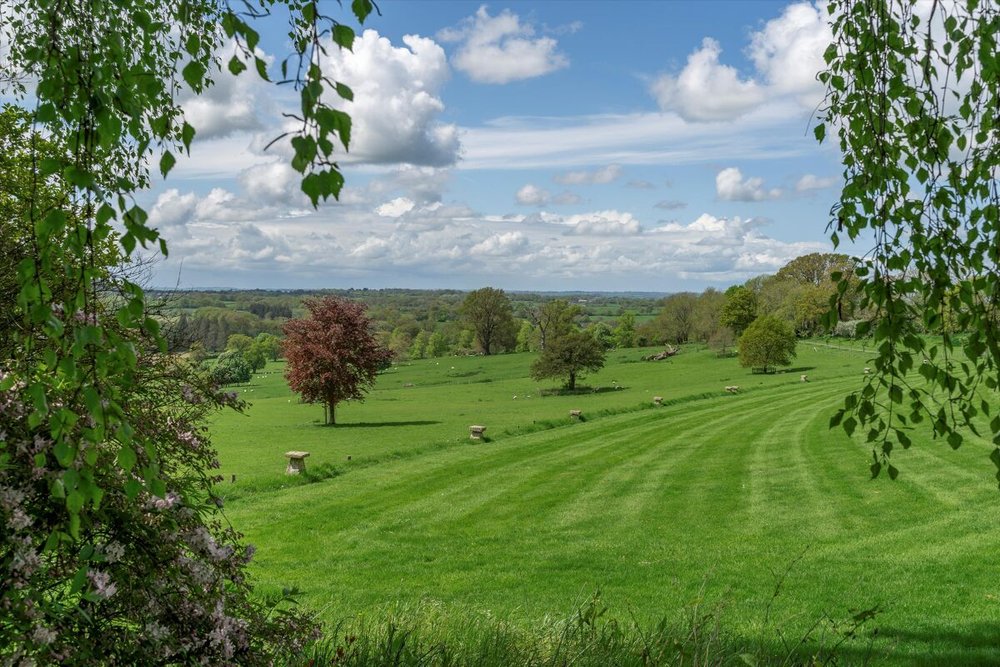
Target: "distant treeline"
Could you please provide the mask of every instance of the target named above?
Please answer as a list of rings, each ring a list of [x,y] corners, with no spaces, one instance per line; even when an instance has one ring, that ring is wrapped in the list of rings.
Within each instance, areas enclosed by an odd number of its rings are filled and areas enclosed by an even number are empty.
[[[245,290],[154,292],[164,305],[172,349],[184,352],[197,342],[209,353],[217,353],[226,349],[229,336],[239,334],[254,337],[261,333],[280,335],[283,322],[289,318],[306,316],[302,304],[304,298],[332,294],[365,303],[378,337],[400,358],[476,353],[472,327],[461,319],[460,308],[468,292],[455,290],[377,289],[351,289],[347,290],[297,290],[291,291]],[[519,324],[528,321],[539,304],[559,298],[567,299],[582,309],[581,324],[585,326],[604,322],[612,326],[627,311],[642,321],[653,319],[660,310],[662,298],[654,295],[591,293],[515,293],[508,293]],[[517,348],[517,341],[512,336],[501,349],[512,351]]]
[[[853,336],[864,316],[852,287],[841,294],[831,277],[840,274],[849,279],[853,276],[854,263],[847,255],[816,253],[794,259],[773,275],[761,275],[722,291],[710,287],[701,293],[682,292],[663,296],[641,293],[506,293],[513,311],[514,323],[496,342],[492,352],[531,351],[539,349],[538,312],[542,305],[560,298],[579,308],[578,325],[609,346],[625,344],[642,346],[704,342],[725,352],[734,345],[740,333],[759,315],[772,315],[788,321],[799,336],[830,334]],[[288,317],[304,317],[303,298],[332,294],[365,303],[377,337],[400,359],[479,353],[473,324],[462,317],[461,307],[469,292],[454,290],[378,289],[352,289],[344,290],[247,290],[164,292],[154,294],[163,300],[172,349],[185,351],[195,344],[209,353],[222,352],[233,334],[255,337],[262,333],[279,336]],[[838,315],[833,323],[823,319],[833,302]]]

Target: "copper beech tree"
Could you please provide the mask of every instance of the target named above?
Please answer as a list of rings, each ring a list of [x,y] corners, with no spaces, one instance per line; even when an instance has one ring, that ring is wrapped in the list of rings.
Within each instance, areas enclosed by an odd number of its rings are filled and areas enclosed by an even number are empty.
[[[304,401],[310,403],[324,403],[325,424],[335,424],[335,406],[345,400],[363,400],[365,392],[373,386],[378,371],[386,366],[392,358],[391,351],[379,344],[373,335],[363,304],[334,296],[307,299],[304,303],[310,314],[308,318],[288,320],[284,326],[283,350],[288,363],[285,375],[291,389],[300,394]]]

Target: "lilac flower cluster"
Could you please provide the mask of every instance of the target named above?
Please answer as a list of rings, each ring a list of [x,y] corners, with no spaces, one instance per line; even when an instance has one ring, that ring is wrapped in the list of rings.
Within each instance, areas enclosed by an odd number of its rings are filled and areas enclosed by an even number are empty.
[[[76,432],[61,436],[77,442],[77,458],[64,468],[54,456],[55,444],[46,424],[29,425],[30,404],[24,398],[23,382],[0,394],[0,453],[7,463],[0,471],[0,614],[0,664],[142,664],[150,659],[177,664],[268,664],[318,636],[315,623],[297,611],[268,609],[253,597],[245,570],[255,551],[211,509],[213,478],[206,471],[219,466],[217,457],[197,420],[219,405],[239,405],[238,396],[200,389],[197,382],[186,383],[188,394],[176,390],[183,402],[166,402],[146,396],[139,382],[116,400],[137,425],[132,444],[140,466],[127,475],[117,463],[118,447],[86,443]],[[64,498],[51,492],[66,480],[79,479],[88,450],[97,453],[97,462],[85,464],[104,495],[99,507],[84,507],[78,535],[70,539]],[[154,461],[168,490],[160,497],[151,493],[139,471]],[[85,417],[87,409],[64,396],[52,395],[49,405],[61,404]],[[126,493],[126,484],[141,484],[139,497]],[[50,534],[65,536],[44,548]],[[80,419],[75,428],[86,428],[87,419]]]

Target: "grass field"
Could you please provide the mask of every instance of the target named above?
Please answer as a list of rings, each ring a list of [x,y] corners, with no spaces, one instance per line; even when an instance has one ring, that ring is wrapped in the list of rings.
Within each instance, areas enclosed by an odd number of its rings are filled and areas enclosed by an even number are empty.
[[[366,402],[338,409],[338,427],[322,427],[322,407],[298,404],[285,387],[277,364],[242,390],[252,405],[245,415],[221,414],[211,428],[228,481],[222,486],[231,522],[259,547],[254,570],[264,591],[296,586],[304,602],[328,620],[374,617],[398,607],[430,606],[445,618],[487,616],[526,626],[570,613],[598,589],[613,614],[645,624],[671,617],[693,602],[716,605],[724,626],[738,637],[764,644],[802,636],[825,615],[846,620],[855,611],[878,607],[877,636],[847,641],[840,651],[850,661],[871,648],[880,661],[901,664],[1000,664],[1000,581],[996,579],[1000,510],[987,444],[971,439],[958,452],[915,436],[916,447],[899,457],[900,480],[868,480],[869,450],[826,426],[832,411],[860,380],[865,354],[803,343],[792,371],[763,377],[739,368],[736,361],[691,348],[667,362],[640,362],[641,350],[612,351],[607,368],[584,381],[599,391],[573,396],[542,396],[540,390],[553,387],[526,378],[532,354],[416,361],[384,373]],[[284,476],[284,450],[309,450],[309,475],[297,479]],[[489,443],[470,442],[468,425],[486,424]],[[573,423],[568,410],[581,409],[587,421]],[[732,383],[743,388],[735,397],[721,390]],[[652,395],[664,396],[666,406],[652,407]],[[778,580],[781,594],[770,602]]]

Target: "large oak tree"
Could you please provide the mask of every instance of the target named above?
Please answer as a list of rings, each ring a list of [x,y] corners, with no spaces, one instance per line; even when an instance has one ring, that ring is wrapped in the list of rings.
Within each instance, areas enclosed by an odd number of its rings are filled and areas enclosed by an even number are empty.
[[[287,363],[285,375],[291,389],[301,395],[303,400],[309,403],[322,402],[324,406],[326,424],[335,424],[335,406],[345,400],[363,400],[365,394],[374,384],[378,371],[392,359],[392,353],[375,339],[363,304],[334,296],[307,299],[304,303],[311,317],[291,320],[285,322],[283,348]]]

